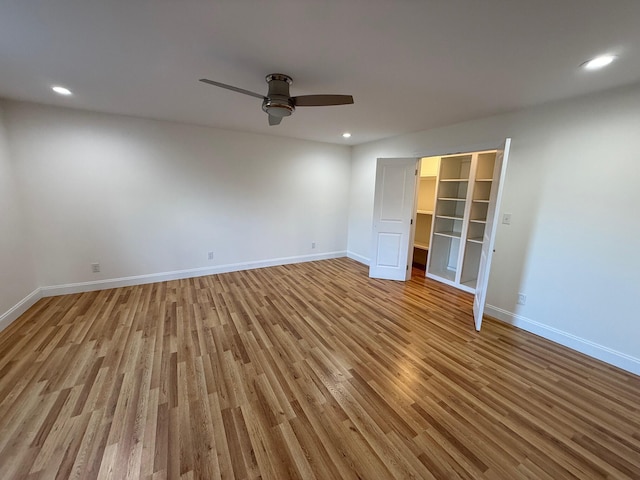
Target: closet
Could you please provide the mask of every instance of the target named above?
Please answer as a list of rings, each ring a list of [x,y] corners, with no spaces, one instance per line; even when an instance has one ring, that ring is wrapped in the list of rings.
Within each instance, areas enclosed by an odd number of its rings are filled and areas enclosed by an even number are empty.
[[[426,165],[424,178],[421,172],[418,196],[414,248],[414,256],[422,246],[429,252],[426,261],[426,276],[474,294],[477,282],[483,242],[488,241],[485,233],[489,211],[495,210],[496,194],[492,195],[492,190],[498,187],[500,171],[495,171],[496,150],[492,150],[435,157],[424,158],[421,163]],[[425,228],[429,233],[429,240],[425,243]]]
[[[410,267],[412,263],[425,265],[425,276],[474,294],[473,312],[476,330],[480,331],[485,305],[497,225],[496,217],[499,212],[511,141],[508,137],[494,149],[451,154],[435,157],[377,158],[369,272],[371,278],[405,281],[410,279],[413,271]]]

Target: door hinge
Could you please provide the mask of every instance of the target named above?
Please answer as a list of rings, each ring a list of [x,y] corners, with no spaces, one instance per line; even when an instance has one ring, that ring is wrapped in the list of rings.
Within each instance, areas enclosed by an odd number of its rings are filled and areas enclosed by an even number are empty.
[[[408,271],[409,270],[409,266],[407,265],[406,267],[406,271]]]
[[[411,226],[413,223],[413,219],[411,219],[410,222]]]
[[[418,169],[416,169],[415,172],[415,176],[419,175],[418,174]]]

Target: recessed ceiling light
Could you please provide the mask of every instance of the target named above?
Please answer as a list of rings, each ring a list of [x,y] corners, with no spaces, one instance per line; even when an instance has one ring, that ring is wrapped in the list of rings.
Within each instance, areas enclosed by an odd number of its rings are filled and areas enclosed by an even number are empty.
[[[613,55],[604,55],[595,58],[586,62],[581,65],[584,69],[590,70],[594,70],[602,68],[612,63],[617,57]]]
[[[68,89],[64,87],[60,86],[53,86],[52,89],[55,92],[61,95],[63,95],[67,96],[72,94],[72,92]]]
[[[346,132],[342,134],[343,138],[349,138],[351,137],[351,133],[347,132]]]

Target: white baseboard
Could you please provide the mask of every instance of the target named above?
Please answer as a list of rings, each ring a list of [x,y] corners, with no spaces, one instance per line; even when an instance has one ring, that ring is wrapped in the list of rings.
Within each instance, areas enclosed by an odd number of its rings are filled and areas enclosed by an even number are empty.
[[[640,375],[640,359],[598,344],[571,334],[540,323],[538,322],[491,305],[486,304],[485,313],[488,315],[506,323],[530,332],[557,343],[637,375]]]
[[[365,265],[369,266],[370,264],[370,259],[366,257],[360,255],[353,252],[347,251],[346,256]]]
[[[230,272],[275,266],[344,257],[346,256],[346,251],[338,251],[325,253],[299,256],[285,257],[259,261],[230,264],[223,265],[149,274],[93,281],[41,287],[42,296],[45,297],[70,294],[114,288],[190,278]]]
[[[6,312],[0,316],[0,332],[7,327],[42,297],[77,293],[188,278],[273,266],[344,257],[345,256],[369,266],[369,259],[352,252],[339,251],[319,254],[279,258],[253,262],[247,262],[217,266],[191,269],[86,282],[42,287],[35,290]],[[491,305],[485,307],[486,314],[506,323],[522,329],[640,376],[640,359],[598,344]]]
[[[0,316],[0,331],[4,330],[7,327],[20,316],[24,313],[39,300],[43,296],[40,287],[28,295],[6,312]]]

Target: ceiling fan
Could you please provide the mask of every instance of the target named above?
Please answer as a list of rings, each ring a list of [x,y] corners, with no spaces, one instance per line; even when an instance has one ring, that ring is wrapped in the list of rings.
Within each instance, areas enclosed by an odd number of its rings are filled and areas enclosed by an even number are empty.
[[[226,84],[207,79],[200,79],[201,82],[216,86],[254,97],[262,99],[262,109],[269,115],[269,125],[279,125],[283,117],[289,116],[294,112],[296,107],[342,105],[354,103],[352,95],[337,95],[329,94],[305,95],[294,97],[290,97],[289,88],[292,82],[292,78],[286,75],[277,73],[266,75],[265,79],[268,84],[268,92],[266,96],[244,89]]]

